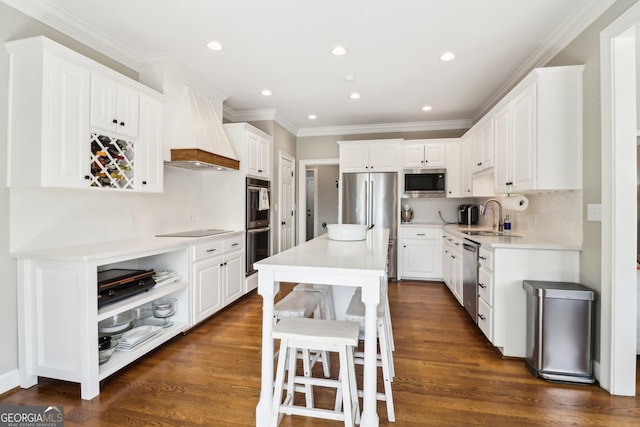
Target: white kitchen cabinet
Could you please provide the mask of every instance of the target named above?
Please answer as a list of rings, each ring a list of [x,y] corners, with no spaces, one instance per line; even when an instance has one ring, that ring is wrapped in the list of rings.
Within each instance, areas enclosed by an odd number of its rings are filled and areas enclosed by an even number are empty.
[[[440,227],[431,227],[401,226],[399,243],[400,247],[399,256],[399,263],[400,267],[399,276],[402,279],[417,279],[421,280],[442,278],[442,244],[441,231]]]
[[[339,141],[339,164],[341,173],[356,172],[398,172],[402,166],[402,162],[401,139],[390,139],[392,140],[356,141]]]
[[[135,191],[162,191],[162,160],[158,154],[162,149],[162,132],[150,132],[153,127],[162,127],[162,114],[157,112],[153,116],[154,123],[150,124],[148,115],[145,123],[144,136],[140,135],[140,116],[139,99],[145,96],[157,102],[155,109],[162,109],[162,95],[44,37],[29,38],[5,43],[10,55],[9,154],[8,185],[16,187],[108,188]],[[102,123],[96,118],[112,108],[117,110],[119,98],[123,114],[122,121],[126,126]],[[109,100],[114,84],[116,94],[113,102]],[[139,166],[146,171],[138,173]],[[121,132],[125,127],[132,130]]]
[[[454,142],[446,145],[445,155],[446,159],[446,198],[457,198],[462,197],[461,184],[461,169],[460,146],[460,142]]]
[[[199,323],[243,295],[244,291],[244,277],[243,233],[239,233],[223,238],[213,238],[196,244],[192,246],[194,291],[193,296],[193,323]]]
[[[189,245],[184,243],[170,245],[156,243],[127,241],[27,253],[12,255],[18,259],[18,315],[20,386],[26,388],[36,385],[40,376],[81,383],[81,398],[90,399],[99,394],[101,381],[190,327]],[[175,315],[171,317],[172,325],[165,328],[158,334],[128,351],[116,350],[107,362],[100,366],[98,356],[98,322],[118,314],[145,305],[166,295],[177,298]],[[98,307],[97,272],[113,268],[171,270],[178,274],[180,280],[154,287],[125,299]]]
[[[437,140],[405,140],[403,144],[404,158],[403,168],[446,168],[446,144]]]
[[[471,161],[472,171],[474,173],[480,172],[493,167],[493,149],[492,122],[489,116],[478,122],[470,131],[471,136],[473,143],[473,160]]]
[[[264,132],[247,123],[228,123],[223,125],[226,133],[229,138],[240,161],[240,167],[246,175],[267,180],[270,180],[272,175],[271,168],[272,137]]]
[[[536,68],[501,101],[492,115],[495,152],[494,174],[495,178],[495,192],[502,193],[580,189],[582,185],[582,76],[584,66]]]
[[[141,94],[139,106],[140,115],[139,122],[139,138],[135,148],[136,160],[137,189],[142,192],[153,192],[158,193],[163,191],[163,185],[164,171],[162,154],[163,128],[163,104],[155,99]]]
[[[462,263],[463,251],[462,243],[463,239],[452,234],[444,232],[443,236],[442,254],[443,276],[445,283],[461,306],[463,304],[463,267]]]
[[[90,124],[92,128],[100,129],[113,134],[124,137],[134,138],[138,138],[139,122],[139,92],[108,77],[93,73],[91,79]]]
[[[526,349],[526,293],[522,287],[523,280],[543,280],[575,282],[579,281],[579,251],[575,250],[528,249],[503,247],[489,248],[483,246],[480,249],[479,288],[478,325],[487,338],[504,356],[517,357],[525,357]]]

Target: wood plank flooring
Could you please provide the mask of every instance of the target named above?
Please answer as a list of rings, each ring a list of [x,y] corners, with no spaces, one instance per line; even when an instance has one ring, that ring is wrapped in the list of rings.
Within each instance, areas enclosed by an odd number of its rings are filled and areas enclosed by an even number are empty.
[[[596,386],[557,384],[534,378],[525,367],[523,360],[501,358],[489,344],[442,283],[408,282],[390,283],[390,301],[396,344],[395,360],[396,378],[393,384],[396,424],[387,422],[385,402],[377,402],[381,426],[550,426],[576,425],[585,426],[640,426],[640,399],[636,397],[615,397]],[[185,335],[175,339],[104,381],[99,396],[90,401],[81,401],[79,384],[45,379],[32,389],[11,391],[0,396],[0,405],[64,405],[65,426],[251,426],[255,424],[255,410],[260,388],[261,297],[254,292]],[[280,426],[336,426],[342,423],[294,416],[284,418]],[[316,394],[316,401],[330,405],[334,397],[327,392]],[[290,285],[282,284],[283,294],[291,289]],[[331,370],[338,370],[336,361]]]

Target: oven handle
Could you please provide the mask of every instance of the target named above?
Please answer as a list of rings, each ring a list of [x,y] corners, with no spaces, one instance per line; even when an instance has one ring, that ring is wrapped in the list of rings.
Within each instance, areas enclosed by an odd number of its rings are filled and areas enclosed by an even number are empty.
[[[253,234],[262,232],[267,231],[271,229],[270,225],[269,227],[265,227],[257,229],[253,229],[247,230],[247,234]]]

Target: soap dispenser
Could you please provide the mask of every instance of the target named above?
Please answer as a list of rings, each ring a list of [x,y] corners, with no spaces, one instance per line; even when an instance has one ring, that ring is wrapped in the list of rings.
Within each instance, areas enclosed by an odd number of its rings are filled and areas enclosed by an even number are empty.
[[[507,212],[505,219],[504,218],[503,231],[506,236],[507,235],[511,234],[511,224],[509,215]]]

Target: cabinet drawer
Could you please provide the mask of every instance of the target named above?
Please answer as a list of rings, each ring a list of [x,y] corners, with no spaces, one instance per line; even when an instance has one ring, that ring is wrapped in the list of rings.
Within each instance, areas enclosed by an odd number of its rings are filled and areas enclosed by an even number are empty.
[[[218,239],[196,244],[193,247],[193,257],[194,261],[196,261],[210,257],[219,255],[223,253],[223,241]]]
[[[229,238],[223,240],[223,250],[224,252],[228,252],[242,249],[244,245],[244,240],[243,235],[233,237]]]
[[[483,247],[481,247],[479,253],[479,261],[480,265],[484,267],[488,270],[493,271],[493,252]]]
[[[488,339],[492,342],[493,340],[492,331],[493,333],[492,322],[493,310],[482,298],[478,298],[478,326]]]
[[[408,226],[410,227],[401,227],[401,237],[407,239],[407,238],[414,239],[439,239],[441,235],[441,228],[424,227],[426,228]]]
[[[479,297],[485,299],[483,300],[491,306],[493,306],[493,274],[489,271],[482,267],[479,268],[478,287],[478,291]]]

